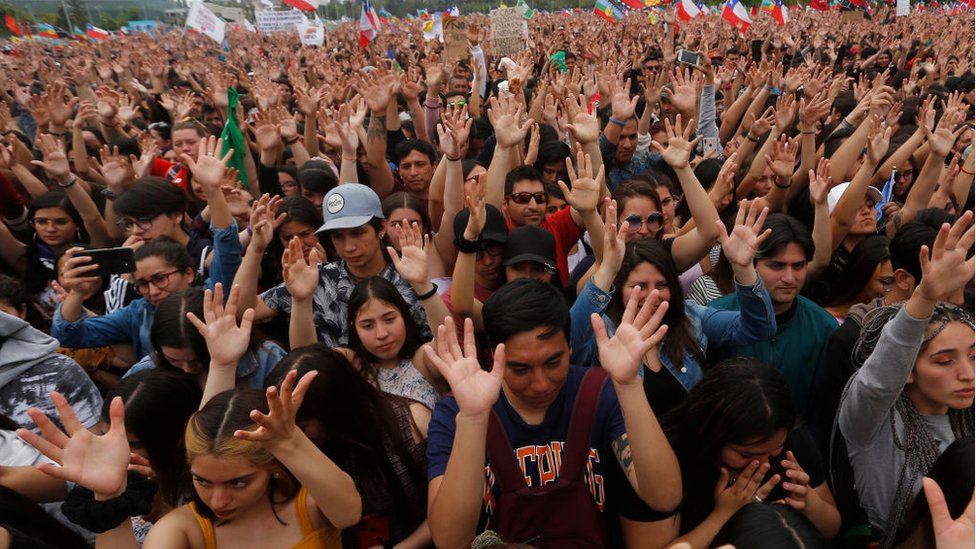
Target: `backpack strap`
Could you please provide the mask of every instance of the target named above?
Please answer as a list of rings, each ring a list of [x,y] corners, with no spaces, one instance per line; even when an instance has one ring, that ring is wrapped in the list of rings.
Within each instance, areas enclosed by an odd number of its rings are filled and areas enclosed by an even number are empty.
[[[588,460],[591,443],[591,436],[603,387],[607,379],[607,375],[604,369],[597,366],[588,368],[584,376],[573,407],[566,444],[563,453],[563,460],[559,475],[568,478],[582,478],[584,467]]]
[[[601,392],[607,377],[606,372],[600,367],[587,368],[575,399],[566,441],[562,454],[562,464],[559,472],[560,478],[582,478],[584,466],[588,459],[591,435]],[[492,471],[503,492],[514,492],[526,487],[523,473],[514,455],[512,446],[496,413],[493,409],[489,419],[486,448]]]
[[[490,466],[497,482],[504,493],[514,492],[527,487],[523,474],[514,456],[512,445],[496,412],[492,409],[489,419],[486,447]]]

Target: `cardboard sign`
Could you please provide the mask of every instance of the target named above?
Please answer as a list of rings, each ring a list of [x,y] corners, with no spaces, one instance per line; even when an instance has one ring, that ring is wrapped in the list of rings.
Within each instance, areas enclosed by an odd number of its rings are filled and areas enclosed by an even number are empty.
[[[502,8],[492,11],[490,15],[492,43],[492,54],[498,56],[512,56],[525,50],[528,37],[528,31],[527,24],[523,16],[524,8],[514,7],[512,8]]]
[[[281,32],[289,32],[293,30],[296,24],[307,22],[307,18],[301,11],[295,10],[290,10],[286,11],[255,11],[256,22],[255,25],[257,30],[262,33]]]
[[[302,45],[322,46],[324,42],[324,27],[318,22],[308,22],[307,20],[295,25],[301,41]]]
[[[466,22],[460,18],[455,16],[447,16],[443,18],[443,33],[445,45],[444,57],[449,61],[458,61],[456,60],[467,58],[469,54],[466,32]]]
[[[906,16],[910,16],[910,0],[897,0],[896,7],[896,17]]]

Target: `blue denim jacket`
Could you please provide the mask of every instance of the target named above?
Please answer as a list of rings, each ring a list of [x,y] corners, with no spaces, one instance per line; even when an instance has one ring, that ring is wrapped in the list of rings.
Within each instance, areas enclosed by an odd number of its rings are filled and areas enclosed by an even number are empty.
[[[252,389],[264,390],[267,376],[283,357],[287,355],[287,351],[275,342],[268,340],[262,343],[255,351],[249,351],[242,356],[237,365],[237,379],[239,384],[243,384]],[[130,368],[124,375],[123,379],[143,370],[154,369],[156,366],[154,353],[150,353]]]
[[[87,348],[131,342],[137,362],[151,352],[150,331],[156,307],[141,297],[124,307],[104,316],[87,316],[73,322],[65,321],[61,314],[61,305],[56,309],[52,325],[51,335],[60,341],[61,345],[68,348]],[[209,276],[205,283],[206,288],[212,288],[217,282],[221,282],[225,289],[230,288],[241,261],[242,251],[236,223],[232,222],[231,226],[225,229],[216,229],[211,224],[210,231],[214,238],[214,253]]]
[[[739,346],[745,342],[753,343],[774,337],[776,333],[775,315],[769,295],[760,278],[752,287],[736,284],[736,291],[742,306],[740,311],[723,311],[698,304],[690,300],[685,300],[685,313],[703,350],[707,350],[710,345],[717,347]],[[590,279],[571,308],[571,363],[585,365],[597,364],[599,359],[597,346],[590,320],[591,313],[600,314],[612,336],[616,325],[605,313],[613,292],[603,292]],[[676,368],[662,351],[660,357],[661,362],[686,390],[690,390],[702,378],[702,368],[696,359],[686,351],[681,368]],[[640,376],[644,373],[641,367]]]

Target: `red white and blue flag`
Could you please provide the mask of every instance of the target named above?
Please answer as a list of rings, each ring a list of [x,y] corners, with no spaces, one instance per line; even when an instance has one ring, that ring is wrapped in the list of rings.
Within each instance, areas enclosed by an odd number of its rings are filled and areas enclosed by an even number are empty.
[[[316,10],[318,6],[318,0],[283,0],[284,3],[302,11],[307,11],[311,12]]]
[[[751,26],[752,22],[751,18],[746,8],[737,0],[727,0],[722,11],[722,17],[734,27],[744,33]]]
[[[689,22],[702,13],[702,10],[697,6],[693,0],[680,0],[677,5],[677,15],[679,19],[685,22]]]
[[[785,26],[789,21],[789,17],[788,8],[785,4],[784,0],[773,0],[773,5],[770,14],[781,26]]]
[[[360,45],[364,48],[379,34],[380,28],[380,18],[373,8],[371,4],[370,0],[363,0],[360,22],[359,26],[360,34]]]

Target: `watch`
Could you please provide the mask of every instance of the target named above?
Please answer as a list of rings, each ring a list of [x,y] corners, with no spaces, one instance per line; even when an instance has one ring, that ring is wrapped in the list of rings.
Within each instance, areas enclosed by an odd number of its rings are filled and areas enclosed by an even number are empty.
[[[473,254],[481,251],[483,239],[480,234],[476,241],[471,241],[464,239],[463,234],[455,238],[454,243],[456,249],[461,253],[466,253]]]

